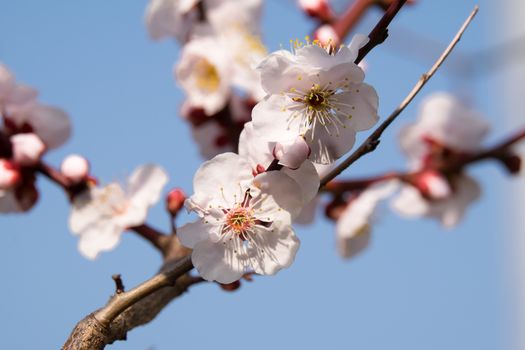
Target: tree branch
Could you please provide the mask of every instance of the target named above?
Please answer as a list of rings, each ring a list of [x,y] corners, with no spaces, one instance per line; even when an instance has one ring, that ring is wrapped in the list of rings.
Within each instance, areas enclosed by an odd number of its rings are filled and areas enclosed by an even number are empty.
[[[378,127],[374,131],[356,150],[321,180],[321,187],[324,186],[361,157],[375,150],[379,143],[381,135],[404,110],[412,101],[415,97],[435,73],[450,54],[461,38],[463,34],[477,13],[479,8],[476,6],[466,20],[448,46],[442,54],[427,73],[423,74],[419,80],[407,96],[388,118]]]

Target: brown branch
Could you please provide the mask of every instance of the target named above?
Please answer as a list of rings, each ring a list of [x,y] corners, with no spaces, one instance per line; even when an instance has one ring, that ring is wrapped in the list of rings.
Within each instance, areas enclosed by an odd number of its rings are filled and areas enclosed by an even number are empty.
[[[168,248],[169,250],[169,245],[170,237],[156,229],[146,223],[138,226],[129,228],[129,230],[134,232],[152,244],[156,248],[165,256]]]
[[[361,157],[375,150],[379,143],[383,132],[387,129],[412,101],[415,97],[435,73],[449,55],[460,40],[464,32],[478,12],[478,6],[476,6],[466,20],[448,46],[427,73],[423,74],[419,80],[407,96],[388,118],[378,127],[374,131],[356,150],[321,180],[321,187],[325,185],[332,180]]]
[[[368,36],[369,40],[367,44],[360,49],[358,56],[355,62],[356,64],[360,63],[363,58],[375,47],[379,45],[385,41],[388,36],[388,26],[404,4],[405,4],[407,0],[397,0],[392,2],[383,16],[373,29]]]

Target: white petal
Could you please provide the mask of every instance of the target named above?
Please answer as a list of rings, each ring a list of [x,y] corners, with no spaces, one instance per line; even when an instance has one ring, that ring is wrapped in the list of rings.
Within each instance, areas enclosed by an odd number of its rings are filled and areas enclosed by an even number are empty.
[[[260,200],[253,208],[256,210],[256,217],[264,221],[269,217],[273,221],[277,218],[282,218],[283,223],[289,222],[299,214],[302,208],[303,202],[302,193],[298,184],[291,178],[287,175],[279,171],[270,171],[257,175],[253,181],[253,193],[260,191],[259,197],[253,199],[254,203]],[[260,217],[257,216],[260,212]]]
[[[81,254],[88,259],[95,259],[102,251],[109,251],[118,245],[122,231],[122,228],[117,226],[110,221],[99,221],[93,226],[91,226],[84,230],[79,239],[78,248]]]
[[[144,165],[137,168],[131,175],[128,180],[126,191],[129,201],[134,205],[147,208],[159,200],[162,190],[168,181],[168,177],[165,171],[161,167],[149,164],[151,165]]]
[[[404,185],[397,196],[392,200],[391,205],[392,209],[402,216],[410,218],[417,217],[424,215],[430,210],[429,208],[430,204],[422,197],[419,191],[415,187],[408,185]]]
[[[223,153],[208,161],[204,162],[195,174],[193,182],[195,198],[204,198],[211,197],[219,202],[209,203],[213,205],[222,205],[228,207],[232,207],[236,201],[242,201],[246,184],[250,182],[253,178],[251,166],[245,158],[233,153]],[[205,208],[209,207],[204,203],[198,202]]]
[[[282,171],[293,179],[299,186],[301,190],[303,202],[304,204],[308,204],[317,194],[319,190],[320,181],[319,176],[314,165],[309,161],[305,161],[298,170],[286,169],[282,169]]]
[[[67,114],[62,110],[56,107],[41,105],[36,105],[28,112],[27,121],[33,128],[33,132],[39,136],[49,149],[57,148],[66,142],[69,138],[71,134],[71,123]]]
[[[353,87],[352,91],[337,94],[337,100],[350,106],[340,106],[344,113],[351,116],[347,123],[347,126],[357,131],[367,130],[376,124],[379,119],[378,113],[378,96],[375,90],[372,86],[364,83]]]
[[[196,244],[192,253],[192,260],[193,264],[201,276],[208,281],[216,281],[225,284],[233,282],[240,279],[245,272],[247,272],[249,265],[248,257],[242,244],[239,239],[234,239],[231,244],[224,244],[220,242],[215,243],[209,240],[203,240]]]
[[[339,125],[337,130],[333,126],[329,133],[319,122],[315,127],[306,133],[305,138],[311,149],[310,160],[315,163],[326,164],[331,164],[348,152],[352,148],[355,143],[355,137],[356,133],[354,129],[350,127],[343,128]]]
[[[45,146],[41,139],[37,135],[33,133],[26,133],[22,134],[16,134],[11,137],[11,141],[13,150],[13,159],[19,164],[23,166],[31,166],[37,164],[42,156],[45,150]]]
[[[256,232],[253,236],[256,246],[250,248],[253,250],[252,255],[251,264],[256,273],[264,275],[272,275],[276,273],[281,269],[289,266],[293,263],[296,253],[300,246],[300,242],[294,233],[290,225],[278,222],[274,222],[270,228],[258,227]]]
[[[291,142],[283,143],[278,142],[274,148],[273,153],[276,159],[279,160],[279,164],[280,164],[291,169],[298,169],[306,160],[310,152],[309,147],[302,136],[298,136],[295,140]]]
[[[202,218],[194,222],[188,223],[181,227],[177,228],[177,236],[180,240],[183,245],[189,248],[194,248],[196,244],[204,240],[210,239],[210,235],[214,237],[218,237],[221,233],[220,230],[220,226],[221,222],[217,222],[211,218],[207,217],[206,218]]]
[[[239,155],[249,160],[251,166],[254,168],[259,164],[266,168],[270,165],[273,160],[270,143],[264,140],[265,139],[255,134],[253,122],[249,122],[244,125],[244,128],[240,134],[238,150]]]

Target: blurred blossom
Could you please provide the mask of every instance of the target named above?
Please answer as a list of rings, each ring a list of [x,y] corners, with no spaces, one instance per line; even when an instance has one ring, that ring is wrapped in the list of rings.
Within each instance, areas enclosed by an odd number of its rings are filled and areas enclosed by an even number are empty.
[[[198,22],[198,13],[195,7],[200,0],[150,0],[145,12],[145,21],[151,38],[155,40],[166,38],[173,37],[182,42],[186,41],[188,38],[193,26]]]
[[[336,233],[337,250],[343,258],[351,258],[363,250],[367,247],[370,239],[371,226],[376,208],[380,202],[392,194],[399,186],[399,183],[396,179],[391,181],[383,182],[371,186],[350,200],[348,204],[337,220]]]
[[[100,252],[112,250],[118,244],[121,234],[127,229],[144,224],[149,207],[158,202],[162,189],[169,179],[163,169],[154,165],[145,165],[137,168],[130,176],[124,189],[119,183],[111,183],[105,187],[92,186],[83,192],[74,197],[72,203],[72,209],[69,221],[70,230],[79,237],[78,248],[82,255],[89,259],[95,259]]]
[[[13,154],[13,160],[22,166],[29,166],[36,165],[39,161],[45,150],[45,145],[39,137],[33,133],[25,133],[21,134],[16,134],[11,137],[12,150]]]

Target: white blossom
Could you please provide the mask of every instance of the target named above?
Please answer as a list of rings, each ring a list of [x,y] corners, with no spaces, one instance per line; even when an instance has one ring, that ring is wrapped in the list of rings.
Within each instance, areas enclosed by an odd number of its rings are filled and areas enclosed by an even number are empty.
[[[355,198],[351,200],[337,221],[336,230],[336,235],[337,249],[340,255],[344,258],[351,258],[363,250],[368,246],[370,240],[371,222],[374,218],[374,214],[379,203],[394,192],[398,188],[399,182],[394,180],[373,185],[362,192]]]
[[[453,227],[459,223],[463,216],[468,206],[479,198],[481,194],[481,189],[478,183],[473,179],[465,175],[460,175],[451,181],[453,190],[450,195],[441,199],[433,199],[425,198],[417,188],[410,185],[404,185],[397,196],[391,203],[392,208],[401,215],[408,218],[429,217],[438,219],[444,227],[449,228]]]
[[[272,53],[260,64],[262,86],[268,95],[265,99],[255,106],[252,116],[256,132],[276,142],[289,142],[299,136],[304,136],[311,149],[310,159],[315,163],[330,164],[349,151],[355,142],[355,132],[371,128],[377,121],[378,97],[373,87],[364,83],[364,72],[354,62],[358,54],[359,47],[367,40],[359,36],[348,46],[343,46],[331,55],[322,47],[313,43],[302,45],[297,44],[293,53],[283,50]]]
[[[137,168],[130,176],[124,189],[119,183],[112,183],[103,187],[94,186],[74,197],[69,223],[70,230],[79,237],[78,247],[81,254],[90,259],[96,258],[100,252],[111,250],[118,244],[122,232],[129,228],[143,224],[146,218],[149,207],[158,201],[162,190],[168,179],[166,174],[160,167],[152,165],[146,165]]]
[[[484,138],[489,130],[489,124],[476,112],[466,106],[454,96],[444,92],[439,92],[428,96],[421,105],[417,122],[403,128],[399,138],[402,149],[408,157],[412,168],[421,167],[425,157],[429,152],[429,141],[457,152],[471,152],[479,149]]]
[[[202,277],[207,280],[212,280],[222,283],[230,283],[239,279],[248,271],[270,276],[293,262],[299,243],[291,227],[291,221],[302,205],[300,190],[295,182],[284,173],[277,171],[266,172],[253,177],[252,168],[246,159],[234,153],[224,153],[202,164],[195,174],[193,185],[194,193],[186,202],[187,210],[196,212],[200,218],[195,222],[189,223],[178,229],[177,233],[183,245],[193,249],[192,262]]]
[[[218,112],[225,107],[231,92],[231,81],[233,74],[233,69],[231,65],[231,61],[226,50],[221,46],[220,41],[216,38],[202,36],[194,39],[184,46],[180,60],[174,70],[177,79],[188,96],[188,103],[194,106],[203,108],[207,115],[212,115]]]

